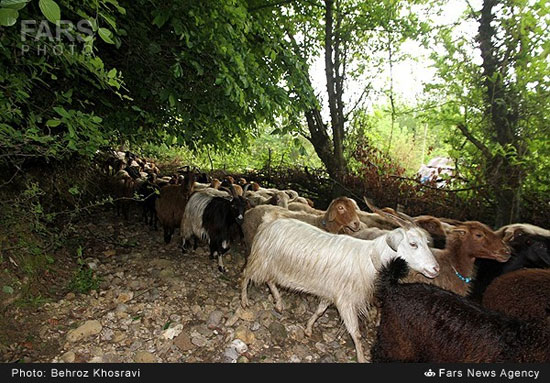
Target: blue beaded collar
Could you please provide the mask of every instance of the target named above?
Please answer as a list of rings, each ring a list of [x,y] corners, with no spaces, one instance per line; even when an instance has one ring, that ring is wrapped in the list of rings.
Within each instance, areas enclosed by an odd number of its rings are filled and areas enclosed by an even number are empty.
[[[463,281],[468,284],[469,283],[473,280],[472,279],[471,277],[465,277],[462,275],[453,267],[453,271],[454,270],[457,277]]]

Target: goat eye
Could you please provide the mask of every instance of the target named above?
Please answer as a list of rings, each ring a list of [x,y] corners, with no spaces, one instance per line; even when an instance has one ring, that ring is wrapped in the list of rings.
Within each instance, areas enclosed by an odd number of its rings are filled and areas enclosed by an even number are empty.
[[[483,235],[478,233],[477,235],[476,233],[476,237],[478,238],[482,238],[483,236]]]
[[[412,248],[416,248],[419,246],[415,243],[410,243],[410,245]]]

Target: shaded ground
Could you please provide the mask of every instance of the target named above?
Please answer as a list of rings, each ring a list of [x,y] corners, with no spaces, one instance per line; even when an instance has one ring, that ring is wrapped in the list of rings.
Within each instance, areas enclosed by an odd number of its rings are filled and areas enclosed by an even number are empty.
[[[161,230],[154,231],[139,221],[137,211],[132,222],[121,222],[110,210],[94,214],[79,225],[84,259],[102,280],[99,291],[88,294],[68,293],[36,308],[12,306],[6,313],[1,330],[6,346],[0,352],[3,361],[50,362],[264,362],[351,362],[356,360],[353,343],[335,309],[331,307],[316,324],[312,337],[304,336],[305,323],[316,307],[318,301],[313,297],[282,291],[286,310],[281,314],[276,312],[267,286],[249,286],[249,296],[252,306],[246,310],[239,310],[239,289],[240,275],[245,262],[242,246],[233,247],[231,259],[226,261],[227,273],[221,274],[217,269],[215,261],[209,259],[205,247],[184,255],[178,246],[180,237],[176,235],[168,246],[163,243]],[[364,346],[367,358],[374,333],[372,326],[362,329]]]

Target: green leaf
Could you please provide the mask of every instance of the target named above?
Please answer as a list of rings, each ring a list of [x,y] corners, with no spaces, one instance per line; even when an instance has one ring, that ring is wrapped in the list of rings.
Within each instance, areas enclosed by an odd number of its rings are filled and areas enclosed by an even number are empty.
[[[58,120],[51,119],[46,122],[46,124],[47,126],[52,127],[56,127],[60,125],[62,121]]]
[[[11,26],[15,24],[19,15],[18,11],[14,9],[5,8],[1,8],[0,11],[0,26]]]
[[[153,20],[153,24],[160,28],[167,22],[170,17],[170,13],[165,11],[160,11]]]
[[[101,27],[98,30],[99,35],[103,41],[110,44],[114,44],[114,42],[112,39],[112,33],[109,29]]]
[[[7,294],[12,294],[14,293],[14,289],[10,286],[5,285],[4,287],[3,285],[2,291]]]
[[[107,74],[108,77],[110,78],[114,78],[116,76],[117,72],[116,68],[114,68],[110,70]]]
[[[3,0],[1,1],[0,2],[0,7],[4,8],[8,8],[16,10],[20,10],[25,7],[30,0]]]
[[[70,118],[70,114],[62,107],[53,107],[54,111],[55,111],[61,116],[66,118]]]
[[[51,0],[40,0],[39,3],[39,7],[42,13],[50,22],[55,23],[61,19],[61,14],[60,9],[58,5],[55,1]]]

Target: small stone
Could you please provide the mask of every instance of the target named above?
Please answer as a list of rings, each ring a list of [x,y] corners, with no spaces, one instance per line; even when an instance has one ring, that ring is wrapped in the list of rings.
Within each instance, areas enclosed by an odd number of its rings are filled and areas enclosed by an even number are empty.
[[[75,295],[73,292],[70,292],[66,294],[65,299],[69,301],[70,301],[74,300],[76,296]]]
[[[103,357],[101,356],[94,356],[90,361],[89,359],[89,363],[103,363]]]
[[[209,329],[213,329],[219,326],[223,317],[223,312],[219,310],[216,310],[211,312],[207,320],[207,326]]]
[[[326,355],[319,361],[322,363],[334,363],[335,361],[335,359],[330,355]]]
[[[101,340],[108,341],[112,339],[114,334],[114,332],[113,330],[108,328],[105,328],[101,331],[100,336]]]
[[[163,338],[168,339],[172,339],[177,336],[181,333],[183,329],[183,325],[182,324],[178,324],[174,326],[167,329],[163,331],[162,336]]]
[[[204,336],[200,335],[199,335],[192,337],[191,342],[195,345],[201,347],[205,346],[207,344],[207,340]]]
[[[315,348],[321,352],[324,353],[328,352],[327,351],[327,349],[325,345],[319,342],[315,343]]]
[[[272,322],[274,318],[272,312],[268,310],[263,310],[259,313],[258,317],[258,321],[265,327],[268,328],[269,326]]]
[[[289,325],[288,328],[289,337],[297,341],[302,341],[305,337],[305,333],[303,329],[300,326],[296,325]]]
[[[256,315],[255,314],[252,310],[245,309],[240,311],[239,316],[242,320],[250,322],[255,320]]]
[[[335,341],[335,337],[329,333],[327,332],[323,332],[322,336],[324,341],[327,343],[331,343],[331,342]]]
[[[121,292],[118,296],[115,301],[115,303],[122,304],[120,303],[125,303],[133,299],[134,293],[130,291],[131,292]]]
[[[116,250],[112,249],[110,250],[104,251],[103,254],[105,257],[110,257],[116,255]]]
[[[255,336],[246,326],[242,325],[235,330],[234,337],[235,339],[239,339],[246,343],[247,344],[252,344],[255,340]]]
[[[166,280],[174,277],[175,273],[174,273],[173,269],[164,269],[160,271],[159,276],[160,279]]]
[[[119,343],[125,339],[126,339],[126,334],[123,333],[119,331],[116,331],[113,337],[112,342],[115,343]]]
[[[89,320],[82,325],[76,329],[70,330],[67,334],[67,340],[70,342],[76,342],[89,336],[97,334],[101,332],[102,326],[99,321],[95,320]]]
[[[239,355],[235,349],[230,347],[229,347],[225,349],[224,354],[225,357],[227,362],[234,362],[239,356]]]
[[[249,359],[246,356],[242,355],[238,357],[237,362],[238,363],[249,363]]]
[[[269,326],[268,328],[271,335],[276,343],[280,345],[286,340],[287,336],[287,331],[285,327],[285,326],[278,322],[272,322]]]
[[[174,340],[174,344],[182,351],[186,351],[194,349],[195,347],[191,340],[189,336],[186,332],[181,332]]]
[[[76,357],[75,353],[72,351],[68,351],[62,355],[61,358],[64,362],[69,363],[71,363],[75,361],[75,357]]]
[[[128,306],[126,304],[120,303],[120,305],[119,303],[115,309],[115,312],[122,312],[124,313],[128,311]]]
[[[191,311],[196,315],[202,312],[202,308],[198,305],[194,305],[191,307]]]
[[[293,354],[293,356],[292,354],[289,360],[292,363],[300,363],[301,361],[301,360],[298,356]]]
[[[157,359],[154,355],[148,352],[144,351],[139,351],[135,354],[134,361],[137,363],[154,363],[158,360]]]
[[[121,358],[117,355],[113,353],[108,353],[103,356],[103,362],[106,363],[120,363],[122,362]]]
[[[250,329],[253,331],[257,331],[261,326],[259,322],[255,322],[251,325]]]
[[[236,339],[231,342],[230,347],[234,349],[240,355],[248,351],[248,347],[243,341],[239,339]]]

